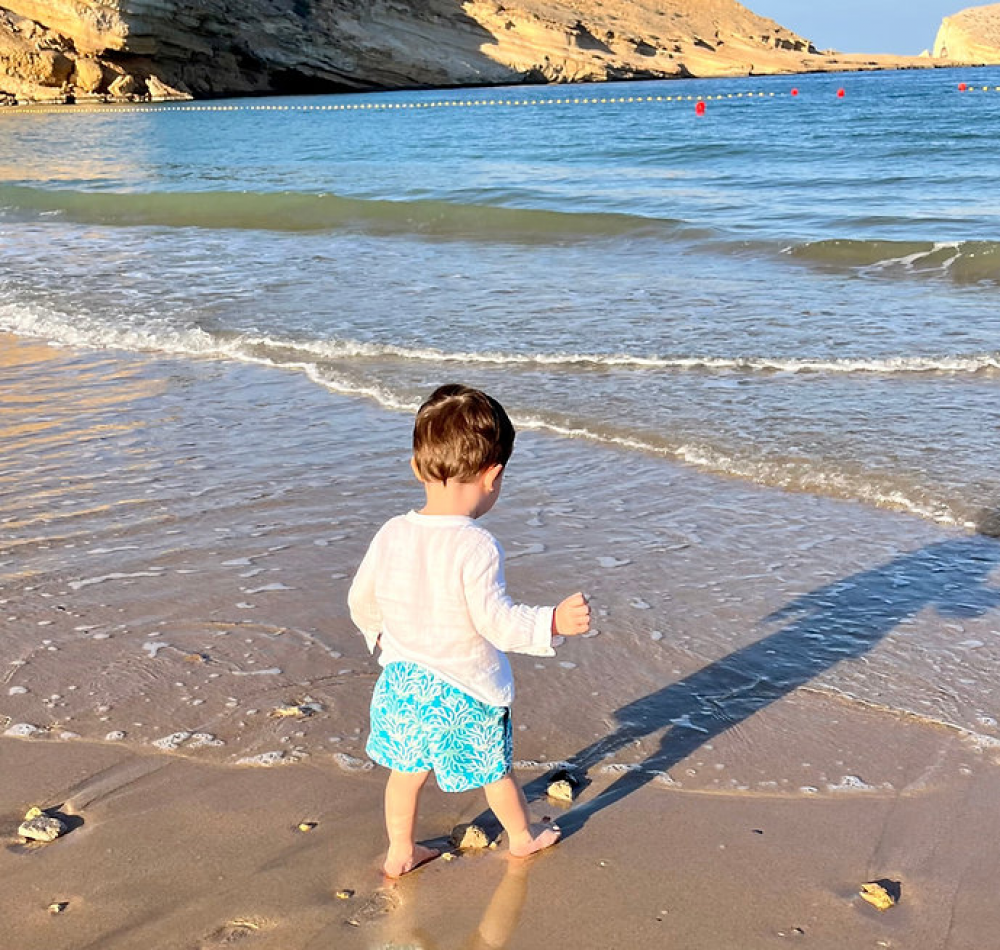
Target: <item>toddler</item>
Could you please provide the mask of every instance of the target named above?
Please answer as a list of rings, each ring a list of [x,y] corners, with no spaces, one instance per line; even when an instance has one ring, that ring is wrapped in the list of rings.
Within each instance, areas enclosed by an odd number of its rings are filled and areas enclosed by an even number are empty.
[[[555,608],[515,605],[505,591],[502,550],[491,534],[474,522],[493,507],[500,493],[505,465],[512,454],[515,431],[504,409],[495,399],[476,389],[454,384],[439,387],[419,409],[414,423],[412,468],[427,496],[423,509],[392,518],[375,534],[348,593],[350,612],[372,652],[379,646],[382,671],[374,690],[367,752],[374,761],[390,769],[384,802],[389,848],[382,870],[394,878],[437,856],[437,851],[415,843],[415,828],[419,795],[432,769],[440,789],[457,792],[482,787],[489,805],[506,831],[511,855],[523,857],[555,844],[561,834],[555,825],[532,828],[525,796],[513,777],[510,710],[514,684],[505,651],[551,657],[553,635],[574,636],[588,631],[591,611],[582,593],[573,594]]]

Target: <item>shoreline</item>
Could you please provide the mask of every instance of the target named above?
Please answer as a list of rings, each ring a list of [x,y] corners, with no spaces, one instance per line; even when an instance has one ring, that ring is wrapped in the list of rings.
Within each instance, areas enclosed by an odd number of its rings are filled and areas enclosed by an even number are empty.
[[[68,350],[22,339],[10,354],[46,392],[50,419],[36,428],[30,403],[10,450],[36,457],[24,484],[12,469],[5,506],[9,558],[0,563],[11,635],[0,712],[10,726],[165,748],[195,744],[199,755],[228,760],[264,755],[278,760],[334,751],[349,764],[362,756],[368,694],[378,669],[347,617],[346,592],[352,573],[377,525],[417,500],[405,466],[409,416],[331,393],[297,372],[243,363]],[[584,588],[597,606],[595,634],[564,645],[551,663],[514,657],[525,716],[522,761],[560,761],[613,723],[651,714],[659,721],[703,715],[698,693],[728,692],[729,669],[768,670],[781,698],[801,697],[817,709],[841,705],[953,727],[971,743],[1000,741],[1000,728],[991,718],[987,677],[940,689],[939,655],[988,671],[995,653],[990,621],[1000,544],[980,536],[859,503],[762,487],[653,456],[528,430],[520,434],[504,501],[488,524],[506,548],[509,589],[525,603],[555,602],[560,592]],[[553,727],[563,716],[551,684],[593,705],[567,733]],[[830,769],[838,742],[831,733],[825,765],[804,776],[784,775],[789,787],[836,784]],[[96,437],[103,465],[119,458],[121,475],[100,480],[85,446]],[[279,706],[316,702],[316,714],[285,720],[273,715]],[[635,735],[633,763],[656,748],[651,738]],[[706,679],[693,693],[663,686],[696,675]],[[736,786],[754,784],[750,760]],[[282,406],[265,417],[254,406]],[[37,482],[39,464],[54,478]],[[282,461],[271,465],[260,444]]]
[[[693,950],[718,943],[763,950],[802,936],[814,947],[932,945],[946,938],[981,946],[999,922],[994,900],[998,725],[984,720],[992,698],[995,543],[854,503],[760,488],[656,459],[530,432],[520,434],[504,499],[488,522],[507,549],[509,589],[521,600],[541,603],[583,585],[597,607],[596,635],[560,646],[551,662],[516,657],[515,758],[532,792],[550,765],[570,760],[589,781],[571,812],[537,800],[536,815],[560,818],[567,840],[523,868],[509,872],[501,849],[431,865],[387,891],[379,880],[382,775],[363,761],[363,729],[376,665],[346,617],[345,586],[371,534],[386,516],[412,505],[416,489],[405,474],[410,417],[332,394],[293,372],[247,364],[59,348],[18,338],[4,347],[6,433],[15,464],[0,496],[7,552],[1,559],[5,626],[0,723],[36,726],[39,738],[0,737],[0,870],[11,883],[0,902],[18,950],[210,949],[240,937],[261,950],[402,943],[599,948],[664,941]],[[60,841],[27,849],[16,843],[16,825],[33,804],[77,814],[84,823]],[[452,797],[434,790],[427,795],[420,837],[438,839],[485,807],[478,793]],[[902,882],[901,903],[882,915],[856,897],[861,883],[884,878]],[[952,695],[941,671],[982,680],[982,694]],[[302,718],[269,714],[288,702],[320,707]],[[764,665],[775,685],[760,691],[751,676]],[[935,719],[979,730],[965,737]]]

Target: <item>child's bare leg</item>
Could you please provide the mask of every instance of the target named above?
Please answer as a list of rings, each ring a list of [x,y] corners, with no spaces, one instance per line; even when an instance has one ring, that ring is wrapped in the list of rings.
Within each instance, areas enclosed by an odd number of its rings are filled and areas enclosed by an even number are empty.
[[[389,848],[383,869],[388,877],[398,877],[437,856],[440,852],[415,843],[415,827],[420,793],[431,772],[406,773],[392,770],[386,786],[384,799],[386,827],[389,839]]]
[[[524,857],[555,844],[560,838],[561,833],[556,825],[542,825],[532,829],[526,800],[520,787],[509,772],[504,778],[485,786],[484,790],[490,807],[508,834],[510,853],[516,857]]]

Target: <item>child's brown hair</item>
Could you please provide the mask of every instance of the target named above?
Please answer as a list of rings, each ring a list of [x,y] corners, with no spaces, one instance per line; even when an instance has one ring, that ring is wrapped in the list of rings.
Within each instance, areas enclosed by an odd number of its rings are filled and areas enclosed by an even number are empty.
[[[413,435],[413,458],[418,475],[423,481],[447,483],[451,478],[465,482],[472,481],[479,473],[496,464],[506,465],[513,451],[515,430],[507,414],[498,401],[479,390],[459,384],[447,384],[436,389],[420,408],[416,417]]]

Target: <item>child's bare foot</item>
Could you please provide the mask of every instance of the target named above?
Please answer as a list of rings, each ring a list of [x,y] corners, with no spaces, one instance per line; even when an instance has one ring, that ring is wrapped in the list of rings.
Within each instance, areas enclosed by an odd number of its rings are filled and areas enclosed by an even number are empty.
[[[440,855],[440,851],[419,844],[415,844],[412,851],[405,854],[396,854],[390,850],[382,869],[388,878],[397,878],[436,858]]]
[[[532,827],[522,840],[511,840],[509,849],[511,856],[518,858],[524,858],[543,850],[557,843],[561,836],[561,831],[556,824],[543,824]]]

